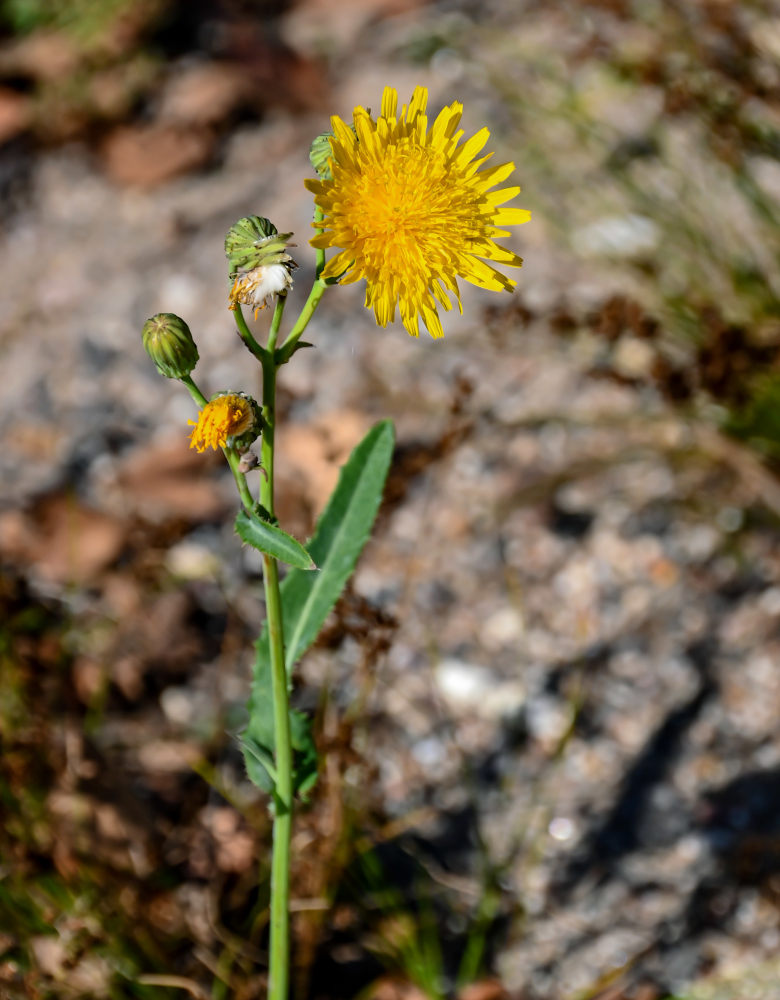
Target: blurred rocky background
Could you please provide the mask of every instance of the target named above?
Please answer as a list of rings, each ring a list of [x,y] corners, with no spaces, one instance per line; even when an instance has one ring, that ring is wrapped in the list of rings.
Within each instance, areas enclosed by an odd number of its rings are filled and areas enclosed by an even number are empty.
[[[313,715],[323,758],[318,786],[296,821],[294,878],[295,1000],[774,1000],[780,993],[780,352],[780,7],[768,0],[440,0],[4,0],[0,6],[0,430],[0,743],[0,995],[11,1000],[250,999],[264,995],[269,854],[267,803],[246,779],[237,743],[262,607],[258,560],[231,533],[235,496],[219,462],[188,450],[189,395],[157,374],[140,346],[142,321],[161,309],[183,315],[201,347],[197,378],[207,391],[260,388],[227,310],[223,235],[235,218],[256,212],[297,237],[293,315],[312,279],[308,146],[333,114],[379,105],[383,85],[430,87],[432,109],[462,99],[467,132],[489,125],[497,162],[512,158],[533,219],[511,243],[527,260],[513,297],[469,293],[443,341],[411,340],[401,326],[377,330],[355,286],[329,291],[281,385],[280,521],[305,539],[350,449],[374,419],[393,417],[399,440],[383,511],[353,584],[301,669],[295,702]]]

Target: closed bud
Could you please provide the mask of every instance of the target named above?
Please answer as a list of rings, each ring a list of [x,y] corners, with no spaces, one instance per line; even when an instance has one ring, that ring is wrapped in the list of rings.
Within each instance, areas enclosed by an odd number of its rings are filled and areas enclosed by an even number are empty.
[[[321,180],[328,180],[332,179],[329,163],[332,153],[330,141],[333,137],[333,133],[329,132],[325,132],[317,136],[311,144],[309,156],[312,165]]]
[[[168,378],[180,379],[189,375],[196,365],[199,359],[198,351],[188,326],[180,317],[170,313],[159,313],[145,322],[142,333],[143,346],[161,374]]]

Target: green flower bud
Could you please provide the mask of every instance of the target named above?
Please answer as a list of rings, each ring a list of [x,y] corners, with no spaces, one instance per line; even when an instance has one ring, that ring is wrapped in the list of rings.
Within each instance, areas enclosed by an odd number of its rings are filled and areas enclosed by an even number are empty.
[[[311,163],[321,180],[332,180],[332,174],[330,167],[329,160],[333,154],[332,150],[331,141],[334,137],[334,133],[329,131],[318,135],[313,141],[310,148],[309,157]],[[353,134],[357,134],[353,123],[350,127]],[[368,109],[369,115],[371,109]]]
[[[225,252],[229,262],[231,279],[235,279],[238,274],[253,270],[260,266],[279,264],[287,265],[288,271],[297,266],[286,250],[291,233],[279,234],[275,226],[267,219],[257,216],[252,216],[239,219],[228,231],[225,241]]]
[[[170,313],[159,313],[145,322],[142,333],[143,344],[145,349],[161,374],[168,378],[180,379],[189,375],[196,365],[199,359],[198,351],[188,326],[180,317]]]
[[[334,137],[332,132],[325,132],[316,137],[312,143],[310,149],[309,157],[312,165],[321,180],[331,180],[332,176],[329,165],[329,160],[332,155],[330,140]]]

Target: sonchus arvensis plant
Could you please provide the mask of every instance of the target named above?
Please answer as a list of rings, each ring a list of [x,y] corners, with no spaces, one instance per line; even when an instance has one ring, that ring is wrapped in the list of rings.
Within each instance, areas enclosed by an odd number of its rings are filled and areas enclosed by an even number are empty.
[[[335,116],[330,131],[315,138],[309,155],[318,177],[305,183],[314,196],[316,276],[304,306],[284,337],[281,333],[285,306],[297,264],[289,252],[291,233],[280,233],[267,218],[253,214],[235,222],[225,240],[229,286],[226,296],[240,339],[262,368],[262,399],[258,401],[239,389],[220,390],[207,399],[191,375],[200,357],[188,325],[174,314],[160,313],[145,322],[142,343],[162,375],[182,381],[200,411],[191,424],[190,446],[199,452],[221,448],[232,471],[241,505],[234,524],[240,539],[262,553],[266,619],[257,646],[246,728],[240,737],[249,778],[269,794],[274,820],[270,903],[269,1000],[289,1000],[289,884],[291,835],[295,796],[305,796],[317,779],[317,756],[306,717],[290,708],[289,691],[294,666],[314,640],[350,576],[373,525],[391,458],[394,435],[389,420],[375,425],[350,455],[312,538],[305,545],[283,530],[274,513],[274,476],[277,374],[304,344],[302,335],[327,287],[366,280],[365,304],[382,328],[393,322],[397,312],[409,334],[418,337],[421,323],[433,338],[444,336],[438,306],[450,311],[454,300],[462,312],[458,278],[492,291],[511,291],[516,283],[501,268],[520,268],[522,259],[496,241],[511,235],[506,228],[529,221],[527,209],[506,206],[520,191],[519,186],[499,187],[514,171],[513,163],[490,164],[491,154],[480,155],[490,135],[486,127],[464,142],[459,125],[463,106],[455,101],[428,120],[426,88],[418,87],[399,113],[397,91],[386,87],[376,120],[364,107],[355,107],[351,126]],[[274,307],[264,344],[257,340],[244,319],[242,304],[257,314],[266,305]],[[278,563],[291,567],[280,585]],[[254,489],[247,476],[258,469]]]

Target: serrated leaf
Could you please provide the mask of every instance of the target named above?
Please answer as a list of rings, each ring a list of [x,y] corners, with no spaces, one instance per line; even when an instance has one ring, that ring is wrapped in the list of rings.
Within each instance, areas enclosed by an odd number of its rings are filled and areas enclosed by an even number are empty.
[[[268,793],[273,791],[276,781],[276,773],[272,754],[249,735],[247,729],[239,738],[240,745],[243,753],[248,776],[253,783],[262,790]]]
[[[307,548],[320,570],[315,575],[292,569],[280,586],[285,636],[285,658],[288,677],[293,666],[314,640],[328,614],[340,595],[370,534],[380,502],[393,451],[394,433],[391,421],[382,421],[373,427],[356,447],[342,469],[339,480]],[[244,753],[249,777],[262,788],[270,776],[258,759],[258,749],[273,759],[274,731],[270,654],[267,632],[264,628],[256,645],[257,654],[249,705],[250,721],[243,736],[247,743]],[[301,713],[291,712],[292,739],[295,752],[295,790],[304,796],[316,780],[317,756],[311,735],[309,720]]]
[[[254,514],[250,515],[241,510],[236,517],[235,529],[242,541],[259,551],[272,556],[278,560],[296,568],[309,571],[316,569],[316,564],[303,546],[293,537],[269,521],[265,521]]]
[[[249,723],[239,738],[248,775],[255,785],[265,792],[272,792],[275,786],[275,770],[269,770],[265,765],[264,760],[274,760],[274,736],[275,730],[273,706],[272,677],[269,662],[266,670],[254,672],[249,707]]]
[[[272,793],[276,783],[276,773],[273,752],[275,727],[273,709],[271,676],[269,668],[253,685],[250,722],[239,738],[248,776],[255,785],[267,793]],[[291,741],[293,750],[293,792],[305,800],[316,782],[318,773],[318,755],[311,731],[311,721],[302,711],[290,710]]]
[[[274,357],[275,363],[279,366],[288,363],[297,351],[308,348],[312,348],[316,347],[313,343],[299,340],[290,345],[284,346],[276,351]]]
[[[291,730],[291,739],[294,753],[293,784],[293,791],[306,801],[309,793],[316,783],[318,774],[319,757],[312,733],[311,719],[303,713],[297,710],[292,710],[290,714]]]
[[[308,552],[320,570],[314,575],[291,571],[281,585],[281,594],[285,640],[285,659],[288,672],[311,644],[344,588],[369,537],[381,499],[394,445],[394,431],[391,421],[382,421],[374,426],[356,447],[343,467],[335,490],[318,522],[313,538],[307,545]],[[269,661],[268,637],[265,629],[258,640],[258,659]]]

